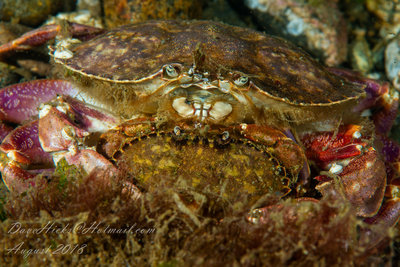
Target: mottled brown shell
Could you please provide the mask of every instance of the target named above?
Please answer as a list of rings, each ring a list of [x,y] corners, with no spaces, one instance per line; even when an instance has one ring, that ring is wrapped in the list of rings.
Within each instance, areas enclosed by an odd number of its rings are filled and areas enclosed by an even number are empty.
[[[137,82],[157,72],[166,64],[179,63],[183,65],[183,71],[188,71],[196,62],[196,70],[206,71],[215,76],[230,72],[247,75],[253,84],[257,86],[262,92],[271,97],[291,104],[310,105],[326,105],[359,98],[363,93],[363,86],[352,83],[332,73],[300,49],[282,39],[263,34],[253,30],[209,21],[150,21],[133,25],[126,25],[112,30],[92,40],[77,46],[73,50],[74,56],[69,59],[55,59],[59,63],[65,64],[68,69],[101,79],[109,80],[115,82]]]

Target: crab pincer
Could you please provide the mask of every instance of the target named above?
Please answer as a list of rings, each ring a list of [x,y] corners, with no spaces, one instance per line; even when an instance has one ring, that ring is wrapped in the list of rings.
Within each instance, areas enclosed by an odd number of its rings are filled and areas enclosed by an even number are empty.
[[[0,117],[3,123],[11,125],[22,124],[13,130],[9,129],[7,134],[2,141],[0,148],[14,163],[4,161],[2,168],[4,171],[4,177],[8,180],[7,186],[21,188],[21,186],[13,186],[10,178],[6,178],[11,175],[15,175],[15,182],[20,183],[21,172],[32,178],[28,170],[17,170],[18,166],[17,163],[27,166],[34,166],[53,167],[53,157],[49,152],[64,150],[68,150],[69,146],[78,138],[82,138],[90,132],[101,130],[95,127],[111,127],[112,124],[118,124],[117,120],[111,116],[82,104],[78,101],[67,97],[70,96],[76,97],[79,91],[69,82],[58,80],[40,80],[13,85],[3,88],[0,92]],[[68,130],[73,127],[73,136],[68,136]],[[51,121],[52,125],[48,124],[50,114],[52,114]],[[37,107],[41,104],[41,108]],[[57,98],[60,95],[64,96]]]

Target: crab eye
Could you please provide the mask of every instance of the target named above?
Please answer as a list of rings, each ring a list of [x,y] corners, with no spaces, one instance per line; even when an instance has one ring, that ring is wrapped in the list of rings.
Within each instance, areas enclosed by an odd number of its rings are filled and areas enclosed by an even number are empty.
[[[248,82],[248,77],[246,76],[240,76],[240,77],[234,80],[234,84],[238,86],[243,86],[247,84]]]
[[[178,72],[177,68],[176,68],[171,65],[166,65],[164,69],[165,74],[170,78],[175,78],[179,76]]]

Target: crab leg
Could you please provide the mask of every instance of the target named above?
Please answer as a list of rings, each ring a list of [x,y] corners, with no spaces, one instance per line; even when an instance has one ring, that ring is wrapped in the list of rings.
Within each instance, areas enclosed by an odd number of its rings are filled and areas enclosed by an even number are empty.
[[[247,139],[253,142],[262,144],[263,145],[274,148],[272,152],[274,156],[294,173],[296,174],[304,168],[304,162],[306,162],[305,156],[299,146],[289,137],[288,137],[282,132],[270,127],[265,126],[261,126],[253,124],[240,124],[236,129]]]
[[[39,46],[44,44],[48,41],[54,39],[60,32],[63,26],[59,25],[54,24],[50,25],[46,25],[37,29],[28,32],[16,39],[11,42],[4,44],[0,46],[0,59],[6,58],[9,53],[12,52],[22,50],[28,50],[34,47]],[[67,22],[68,24],[68,32],[71,32],[72,37],[77,38],[81,40],[88,40],[104,32],[104,30],[99,28],[89,26],[80,24]]]

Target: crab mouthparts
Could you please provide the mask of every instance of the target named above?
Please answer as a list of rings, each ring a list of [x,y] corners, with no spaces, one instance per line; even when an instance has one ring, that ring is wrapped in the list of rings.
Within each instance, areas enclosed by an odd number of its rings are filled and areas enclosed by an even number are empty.
[[[231,104],[221,100],[213,101],[207,101],[200,97],[190,97],[176,97],[172,102],[172,106],[179,115],[184,118],[194,118],[200,121],[210,120],[215,121],[220,121],[225,118],[231,113],[233,109]]]

